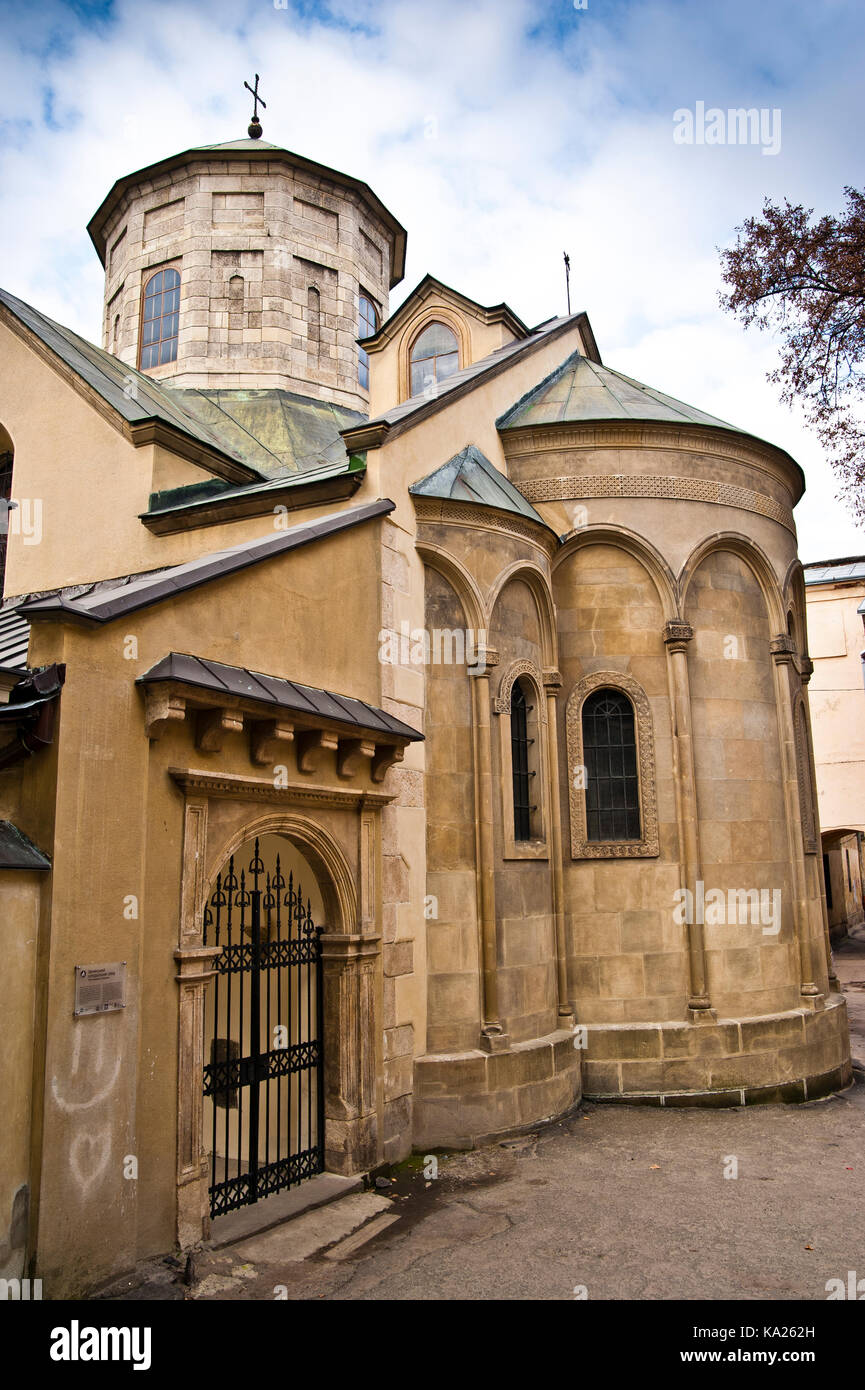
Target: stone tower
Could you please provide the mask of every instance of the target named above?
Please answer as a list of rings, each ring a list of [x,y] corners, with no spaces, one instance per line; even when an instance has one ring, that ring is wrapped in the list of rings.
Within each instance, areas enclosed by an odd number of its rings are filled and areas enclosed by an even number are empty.
[[[406,231],[365,183],[259,139],[243,139],[186,151],[118,179],[87,227],[105,269],[103,343],[107,350],[155,378],[177,388],[279,389],[340,404],[367,413],[368,392],[358,369],[357,338],[372,330],[358,319],[362,296],[374,306],[378,326],[388,315],[388,291],[404,277]],[[152,315],[159,314],[169,345],[161,354],[146,350]]]

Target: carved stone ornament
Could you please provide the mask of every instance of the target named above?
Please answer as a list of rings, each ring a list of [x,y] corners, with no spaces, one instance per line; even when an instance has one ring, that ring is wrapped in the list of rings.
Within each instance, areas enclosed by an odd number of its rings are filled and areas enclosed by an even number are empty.
[[[571,853],[573,859],[602,859],[658,857],[659,851],[653,729],[650,705],[644,690],[631,676],[615,671],[600,671],[584,677],[572,690],[567,703],[566,730],[568,757],[568,789],[571,829]],[[576,786],[575,770],[584,766],[582,731],[582,707],[587,697],[597,689],[606,687],[623,692],[628,696],[634,708],[641,826],[643,833],[639,841],[590,841],[587,835],[586,788]]]
[[[530,676],[539,692],[544,688],[543,678],[540,671],[533,662],[523,659],[515,662],[509,667],[503,676],[500,684],[498,696],[493,700],[493,709],[496,714],[510,714],[513,687],[522,675]],[[546,715],[542,705],[539,709],[539,723],[546,723]]]

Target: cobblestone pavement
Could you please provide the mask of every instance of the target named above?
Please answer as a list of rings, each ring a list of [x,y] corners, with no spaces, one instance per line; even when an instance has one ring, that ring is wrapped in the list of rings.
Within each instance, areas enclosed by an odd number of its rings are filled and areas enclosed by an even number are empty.
[[[865,940],[845,943],[836,954],[839,976],[845,982],[857,1063],[854,1085],[841,1095],[808,1104],[712,1110],[586,1105],[565,1121],[541,1127],[529,1135],[467,1154],[438,1156],[438,1178],[427,1179],[420,1156],[402,1166],[386,1190],[355,1194],[219,1251],[200,1251],[185,1284],[183,1268],[155,1261],[112,1292],[124,1299],[287,1300],[573,1299],[578,1288],[590,1299],[652,1299],[826,1300],[826,1282],[855,1270],[865,1278]]]

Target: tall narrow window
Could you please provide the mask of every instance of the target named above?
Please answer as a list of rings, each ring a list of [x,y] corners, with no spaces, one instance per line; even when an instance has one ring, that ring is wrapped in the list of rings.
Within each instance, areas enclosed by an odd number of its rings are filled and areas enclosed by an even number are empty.
[[[640,840],[641,834],[634,711],[629,699],[621,691],[600,688],[586,699],[582,713],[583,744],[585,760],[587,837],[589,841],[615,841]]]
[[[11,497],[12,485],[12,472],[13,456],[11,452],[0,452],[0,600],[3,596],[9,519],[9,501]]]
[[[457,338],[453,331],[442,323],[436,322],[425,328],[414,342],[411,352],[411,395],[415,396],[443,381],[459,369],[459,354]]]
[[[320,354],[321,336],[321,299],[319,290],[313,286],[309,286],[307,293],[307,349],[308,361],[312,364],[317,363]]]
[[[368,296],[360,294],[359,301],[358,338],[370,337],[378,331],[378,316],[375,306]],[[369,358],[363,347],[358,347],[358,378],[360,386],[365,389],[369,390]]]
[[[514,841],[525,841],[531,839],[531,822],[533,807],[531,803],[531,780],[534,774],[529,769],[529,750],[533,740],[529,739],[528,728],[529,708],[523,686],[518,680],[514,685],[511,696],[511,742],[514,821]]]
[[[180,275],[175,269],[169,268],[158,272],[146,283],[143,300],[140,363],[142,369],[150,368],[176,360],[178,349],[179,300]]]

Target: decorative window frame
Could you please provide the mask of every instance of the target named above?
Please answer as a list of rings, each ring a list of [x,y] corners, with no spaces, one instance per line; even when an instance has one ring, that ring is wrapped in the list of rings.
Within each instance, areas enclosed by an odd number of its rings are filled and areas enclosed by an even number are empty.
[[[566,709],[566,733],[568,760],[568,789],[571,835],[571,855],[573,859],[652,858],[659,856],[659,842],[653,724],[650,704],[646,693],[636,680],[622,672],[606,670],[592,673],[577,683],[569,696]],[[606,687],[620,691],[629,698],[634,709],[639,802],[642,833],[641,840],[590,841],[587,835],[586,788],[576,787],[574,769],[584,766],[582,724],[582,711],[586,698],[597,690]]]
[[[549,822],[546,790],[548,782],[548,747],[546,703],[542,674],[537,666],[529,660],[517,660],[504,670],[499,684],[498,693],[493,702],[493,709],[500,722],[502,830],[504,847],[502,856],[504,860],[549,859]],[[518,680],[527,680],[533,688],[536,715],[529,725],[529,734],[536,730],[536,771],[537,802],[536,823],[541,835],[528,840],[516,840],[514,826],[513,780],[511,729],[511,703],[513,689]]]
[[[468,326],[464,319],[453,311],[438,304],[429,306],[411,320],[400,340],[399,352],[400,402],[411,399],[411,353],[415,342],[422,332],[433,323],[440,322],[453,331],[457,339],[459,352],[459,370],[464,368],[471,363],[470,339]]]

